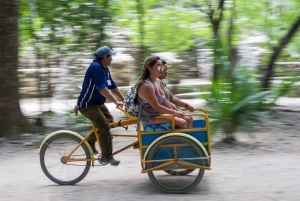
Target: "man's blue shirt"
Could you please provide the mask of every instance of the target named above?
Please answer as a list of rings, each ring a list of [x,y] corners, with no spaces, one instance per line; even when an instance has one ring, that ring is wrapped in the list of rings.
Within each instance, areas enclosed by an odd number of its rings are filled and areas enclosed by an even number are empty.
[[[106,99],[98,90],[98,89],[105,88],[112,89],[117,88],[117,86],[113,80],[109,71],[108,67],[103,67],[100,62],[95,59],[90,65],[87,70],[84,79],[82,86],[82,89],[79,96],[77,101],[77,105],[80,107],[84,107],[84,108],[105,103]]]

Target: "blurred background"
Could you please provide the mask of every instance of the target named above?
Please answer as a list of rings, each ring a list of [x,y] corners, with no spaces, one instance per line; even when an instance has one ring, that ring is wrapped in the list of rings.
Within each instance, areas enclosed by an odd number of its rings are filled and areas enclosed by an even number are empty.
[[[232,139],[238,130],[250,128],[252,120],[265,119],[280,97],[298,98],[300,94],[298,82],[300,70],[300,12],[300,0],[251,0],[245,1],[227,0],[62,0],[0,0],[0,137],[17,138],[20,134],[36,132],[38,127],[45,128],[45,120],[56,120],[56,124],[77,125],[81,123],[89,123],[82,117],[75,119],[72,110],[78,97],[85,72],[90,63],[97,48],[106,45],[118,52],[110,68],[113,77],[124,95],[135,82],[140,74],[145,58],[151,55],[157,55],[168,62],[169,68],[167,83],[173,93],[184,99],[205,100],[205,106],[213,120],[212,125],[213,131],[221,131],[226,139]]]

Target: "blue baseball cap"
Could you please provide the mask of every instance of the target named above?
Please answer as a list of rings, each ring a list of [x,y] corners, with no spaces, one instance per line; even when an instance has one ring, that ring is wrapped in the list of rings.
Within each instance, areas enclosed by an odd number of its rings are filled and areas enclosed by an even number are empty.
[[[106,46],[102,46],[104,47],[101,47],[96,50],[95,55],[97,58],[101,58],[105,56],[106,55],[116,55],[117,52],[116,51],[112,51],[109,47]]]

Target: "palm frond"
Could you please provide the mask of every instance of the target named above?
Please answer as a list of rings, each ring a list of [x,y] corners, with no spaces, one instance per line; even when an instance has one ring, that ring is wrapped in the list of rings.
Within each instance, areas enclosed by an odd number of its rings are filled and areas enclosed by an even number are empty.
[[[266,98],[274,94],[273,93],[272,91],[264,91],[256,94],[245,97],[243,100],[238,103],[232,108],[231,108],[230,112],[235,112],[245,107],[249,107],[249,105],[253,105],[255,103],[259,103],[261,104],[263,100],[268,99]]]

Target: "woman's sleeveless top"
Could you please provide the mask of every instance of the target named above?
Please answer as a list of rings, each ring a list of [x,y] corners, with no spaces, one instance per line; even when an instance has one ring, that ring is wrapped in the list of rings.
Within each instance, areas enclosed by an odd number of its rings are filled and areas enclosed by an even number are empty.
[[[141,123],[145,126],[146,125],[152,124],[151,123],[154,119],[156,117],[160,115],[160,113],[152,108],[152,106],[147,102],[145,102],[142,106],[141,110],[140,119]],[[164,97],[157,92],[156,88],[153,83],[152,83],[155,88],[155,94],[158,101],[160,105],[163,105],[163,101]],[[139,96],[137,96],[138,104],[140,105],[143,101]]]

